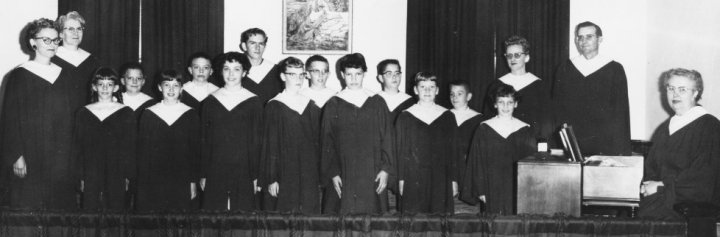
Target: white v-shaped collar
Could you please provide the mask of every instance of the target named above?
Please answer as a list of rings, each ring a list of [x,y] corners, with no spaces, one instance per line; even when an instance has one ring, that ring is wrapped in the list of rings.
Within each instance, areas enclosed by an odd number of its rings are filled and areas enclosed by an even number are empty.
[[[19,66],[22,67],[52,84],[57,80],[62,70],[62,68],[52,63],[48,65],[44,65],[33,61],[27,61]]]
[[[284,90],[284,91],[280,93],[271,100],[275,100],[280,102],[284,104],[291,109],[295,111],[301,116],[305,109],[308,105],[311,99],[301,94],[293,95]]]
[[[218,90],[219,88],[213,84],[209,82],[207,82],[203,84],[195,83],[194,81],[190,81],[190,82],[184,84],[182,89],[195,98],[198,102],[202,102],[207,96],[214,92]]]
[[[508,121],[499,119],[497,116],[482,122],[489,126],[504,138],[507,138],[513,133],[524,127],[530,126],[528,124],[516,118],[514,118]]]
[[[468,107],[464,109],[458,110],[454,108],[450,110],[454,113],[457,125],[458,126],[462,125],[463,123],[469,119],[474,117],[480,115],[478,112]]]
[[[349,103],[353,104],[359,108],[364,104],[367,99],[375,94],[375,93],[369,90],[363,88],[355,90],[345,89],[339,92],[336,96],[344,100]]]
[[[533,74],[529,72],[519,76],[509,73],[499,78],[499,80],[508,85],[513,86],[513,87],[516,91],[520,91],[521,90],[532,83],[537,80],[539,80],[539,78]]]
[[[299,92],[302,94],[308,97],[313,100],[318,107],[322,108],[327,101],[333,96],[337,94],[337,91],[334,90],[329,88],[325,88],[320,90],[316,90],[309,88],[304,88]]]
[[[132,96],[128,94],[125,92],[122,93],[123,103],[128,106],[135,111],[136,110],[143,104],[148,101],[152,99],[153,98],[141,92],[136,95]]]
[[[584,57],[585,56],[579,55],[574,58],[571,61],[581,74],[586,77],[591,74],[598,70],[604,66],[612,61],[610,58],[604,56],[604,55],[599,54],[589,60]]]
[[[88,105],[85,106],[86,110],[87,109],[93,114],[101,121],[104,121],[105,119],[119,110],[125,107],[126,107],[126,105],[114,102],[113,103],[109,105],[99,106],[98,107],[96,103]]]
[[[682,128],[691,123],[700,117],[708,113],[708,111],[703,107],[699,106],[695,106],[687,111],[684,115],[680,116],[676,115],[672,116],[670,120],[668,126],[670,136]]]
[[[393,95],[385,92],[386,91],[382,91],[378,93],[385,101],[387,105],[389,111],[393,111],[394,110],[402,103],[408,99],[412,97],[402,92],[399,92]]]
[[[263,59],[260,65],[254,66],[252,66],[247,76],[256,83],[258,84],[262,82],[262,81],[265,77],[275,65],[276,64],[266,59]]]
[[[226,109],[228,112],[234,108],[239,104],[246,100],[255,96],[257,96],[245,88],[237,91],[231,91],[225,88],[220,88],[211,95],[216,98]]]
[[[444,113],[447,109],[443,107],[436,104],[423,106],[418,104],[416,104],[405,110],[423,122],[429,125]]]
[[[161,101],[155,105],[153,105],[147,109],[151,111],[164,121],[168,126],[170,126],[175,123],[177,119],[183,115],[186,112],[192,108],[180,102],[176,102],[178,104],[168,105]]]
[[[90,53],[80,48],[79,47],[77,51],[73,51],[61,46],[57,48],[56,52],[56,56],[63,59],[64,60],[76,67],[77,67],[91,55]]]

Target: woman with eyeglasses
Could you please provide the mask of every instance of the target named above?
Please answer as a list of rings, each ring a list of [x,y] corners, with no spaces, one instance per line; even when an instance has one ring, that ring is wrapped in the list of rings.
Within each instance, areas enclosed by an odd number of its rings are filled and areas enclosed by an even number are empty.
[[[707,206],[713,205],[720,206],[720,153],[720,121],[698,103],[704,91],[703,80],[699,72],[681,68],[667,70],[660,77],[666,89],[667,103],[675,114],[659,126],[652,137],[652,146],[644,162],[644,176],[640,187],[641,199],[638,213],[640,217],[652,217],[666,219],[684,219],[681,215],[673,209],[674,205],[680,203],[703,203]]]
[[[258,208],[255,203],[255,194],[259,191],[257,181],[259,174],[259,163],[261,146],[263,105],[261,98],[244,87],[241,82],[248,73],[252,66],[247,56],[238,52],[228,52],[218,56],[213,63],[219,68],[224,82],[224,86],[212,93],[201,103],[201,119],[202,131],[201,148],[202,172],[200,185],[204,192],[202,208],[210,210],[229,210],[252,211]]]
[[[70,83],[63,85],[77,91],[69,105],[72,109],[77,109],[87,104],[90,100],[89,95],[91,89],[89,85],[94,72],[100,65],[98,59],[86,51],[79,47],[83,39],[83,35],[85,31],[85,20],[77,11],[71,11],[64,15],[59,16],[55,23],[60,37],[62,41],[56,52],[56,57],[52,58],[52,62],[61,67],[70,74],[73,79]]]
[[[304,64],[300,59],[293,57],[288,57],[278,64],[281,70],[281,79],[285,84],[285,90],[269,101],[265,108],[265,126],[263,140],[263,150],[261,170],[261,183],[263,187],[268,187],[268,193],[272,198],[264,202],[265,210],[272,211],[301,213],[306,214],[320,214],[320,192],[319,165],[320,144],[319,133],[321,109],[308,97],[300,93],[305,79]]]
[[[10,202],[11,207],[26,208],[76,209],[76,185],[71,174],[77,169],[72,166],[70,153],[74,112],[68,105],[79,91],[66,85],[75,83],[67,72],[51,61],[61,40],[52,20],[43,18],[33,21],[28,25],[26,33],[26,46],[33,50],[32,60],[22,64],[8,74],[2,117],[0,121],[0,148],[5,172],[12,172],[9,187],[11,193]]]
[[[489,85],[487,90],[485,102],[483,106],[482,113],[488,117],[497,116],[497,111],[492,103],[493,98],[490,98],[490,94],[503,84],[512,86],[517,92],[523,95],[524,99],[523,103],[518,105],[514,112],[514,116],[530,125],[533,130],[534,137],[539,138],[547,138],[549,131],[548,120],[543,115],[548,113],[546,107],[549,102],[549,91],[544,81],[526,70],[526,65],[530,60],[530,44],[525,38],[518,36],[512,36],[504,42],[505,50],[505,56],[510,72],[500,78]]]

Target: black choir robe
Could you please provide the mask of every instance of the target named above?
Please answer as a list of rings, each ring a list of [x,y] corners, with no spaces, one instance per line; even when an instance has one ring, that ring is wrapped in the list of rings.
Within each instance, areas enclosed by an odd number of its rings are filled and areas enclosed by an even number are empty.
[[[148,108],[153,105],[158,103],[158,101],[154,99],[149,99],[151,100],[148,100],[139,106],[137,109],[133,110],[133,116],[135,117],[136,121],[139,121],[142,113]]]
[[[385,107],[388,114],[388,118],[390,118],[394,124],[400,114],[401,113],[416,103],[417,103],[417,100],[412,97],[410,97],[406,100],[404,101],[392,110],[392,111],[388,108],[387,103],[383,97],[378,94],[374,95],[379,98],[382,102]]]
[[[551,117],[552,111],[550,107],[550,93],[547,84],[542,80],[536,80],[518,91],[521,96],[521,98],[513,112],[513,116],[530,125],[533,130],[533,136],[536,138],[547,138],[552,136],[552,126]],[[494,117],[497,113],[497,110],[492,103],[493,99],[486,98],[482,113],[488,118]],[[492,82],[488,87],[486,96],[492,96],[491,93],[504,83],[499,79]]]
[[[673,210],[673,205],[682,202],[705,202],[720,206],[720,120],[709,114],[705,114],[681,128],[671,135],[669,133],[669,120],[662,123],[652,138],[652,146],[644,163],[644,174],[643,181],[662,181],[664,186],[658,188],[657,192],[641,199],[639,211],[639,217],[653,217],[667,219],[679,219],[684,217]]]
[[[321,209],[319,192],[320,182],[320,141],[319,137],[321,110],[311,99],[301,114],[290,108],[282,102],[277,100],[270,100],[265,107],[265,126],[263,140],[263,172],[261,181],[263,189],[267,189],[268,185],[279,182],[279,190],[276,200],[264,203],[272,206],[266,206],[264,210],[310,214],[320,214]]]
[[[398,180],[404,180],[403,194],[401,198],[400,209],[407,213],[435,213],[450,214],[454,213],[454,204],[452,184],[455,179],[455,160],[447,154],[452,154],[456,123],[454,114],[447,110],[428,125],[408,111],[400,113],[395,125],[398,150],[397,158]]]
[[[475,132],[468,157],[461,197],[463,201],[473,204],[480,202],[478,196],[486,195],[485,212],[490,213],[508,215],[515,215],[516,194],[516,165],[517,161],[530,155],[535,151],[535,140],[532,136],[532,130],[529,126],[523,127],[512,133],[506,138],[501,135],[489,125],[482,123],[478,127]]]
[[[139,123],[137,165],[137,195],[136,206],[138,211],[145,211],[187,210],[192,208],[190,182],[198,182],[199,178],[200,154],[200,120],[196,111],[192,109],[188,110],[170,125],[148,108],[142,114]]]
[[[76,97],[79,92],[76,86],[78,82],[67,72],[63,69],[57,79],[52,84],[24,67],[17,67],[8,74],[2,116],[0,136],[3,164],[3,175],[9,180],[10,198],[10,206],[21,208],[76,209],[76,197],[78,185],[73,172],[77,169],[72,163],[71,154],[74,110],[80,107]],[[21,155],[27,164],[27,175],[23,178],[17,177],[13,172],[13,165]]]
[[[323,212],[344,214],[353,213],[380,213],[388,211],[388,201],[387,190],[383,191],[379,196],[376,192],[377,184],[374,179],[381,170],[387,172],[390,178],[393,174],[392,154],[388,148],[392,146],[390,131],[392,127],[392,123],[385,112],[387,108],[378,97],[372,96],[368,98],[360,108],[346,101],[335,95],[325,105],[323,109],[321,141],[322,142],[321,161],[322,181],[326,189],[323,204]],[[340,176],[342,180],[342,197],[339,201],[331,180],[334,176]]]
[[[261,145],[263,107],[259,97],[253,96],[241,102],[229,111],[212,93],[203,102],[201,115],[202,125],[202,177],[206,177],[206,185],[204,192],[203,208],[210,210],[227,210],[228,198],[230,198],[230,210],[252,211],[260,208],[255,205],[255,195],[253,189],[253,181],[259,177],[259,165]]]
[[[243,77],[241,81],[242,87],[257,95],[261,100],[263,104],[273,98],[284,89],[284,84],[279,75],[281,69],[276,64],[265,76],[262,80],[258,83],[248,77]]]
[[[619,63],[612,61],[586,77],[581,74],[571,61],[567,60],[558,67],[552,90],[552,101],[555,117],[554,132],[564,123],[572,125],[583,156],[600,154],[609,155],[631,155],[629,109],[627,80],[623,66]],[[555,138],[559,139],[558,134],[554,133]],[[563,144],[558,142],[554,144]]]
[[[76,106],[75,110],[87,104],[90,100],[89,96],[91,91],[90,83],[94,73],[101,65],[99,61],[95,56],[91,54],[81,63],[77,67],[59,56],[51,57],[51,62],[63,68],[63,70],[68,72],[73,82],[70,86],[76,92],[72,97],[72,104]]]
[[[201,109],[200,107],[203,101],[197,99],[189,93],[183,90],[181,95],[180,100],[183,104],[185,104],[189,106],[197,111],[201,111]],[[208,97],[204,98],[207,99],[207,98]]]
[[[74,156],[77,161],[80,181],[84,179],[83,208],[89,210],[105,209],[120,210],[125,209],[126,179],[130,180],[134,179],[136,171],[136,151],[135,147],[136,143],[137,121],[130,107],[125,106],[110,115],[102,121],[86,107],[80,108],[77,113],[75,122],[74,145],[75,150]]]
[[[481,122],[488,118],[482,114],[479,114],[466,120],[461,124],[457,124],[454,140],[454,149],[452,155],[455,159],[455,179],[458,184],[459,192],[463,192],[462,185],[467,164],[467,158],[470,150],[470,146],[474,135],[477,128]]]

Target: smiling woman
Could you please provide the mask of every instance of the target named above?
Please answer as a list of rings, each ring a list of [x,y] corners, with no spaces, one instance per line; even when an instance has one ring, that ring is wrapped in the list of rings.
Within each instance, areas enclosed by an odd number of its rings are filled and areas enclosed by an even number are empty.
[[[83,41],[83,37],[86,31],[86,23],[84,18],[76,11],[71,11],[64,15],[60,15],[55,23],[56,28],[62,41],[61,46],[57,48],[57,57],[52,58],[52,62],[61,67],[70,74],[73,79],[72,83],[67,85],[74,88],[77,92],[72,99],[71,103],[78,108],[88,103],[89,99],[88,95],[90,91],[89,84],[94,72],[100,65],[99,61],[90,53],[79,47]]]
[[[70,148],[72,139],[73,113],[80,106],[74,99],[77,94],[83,92],[71,85],[75,83],[70,74],[51,62],[61,41],[52,20],[42,18],[29,23],[25,42],[34,50],[33,60],[23,63],[8,74],[4,108],[0,122],[0,136],[4,166],[12,169],[14,173],[10,179],[10,206],[24,208],[31,207],[36,208],[75,209],[75,188],[78,184],[73,181],[71,173],[77,170],[71,166]]]

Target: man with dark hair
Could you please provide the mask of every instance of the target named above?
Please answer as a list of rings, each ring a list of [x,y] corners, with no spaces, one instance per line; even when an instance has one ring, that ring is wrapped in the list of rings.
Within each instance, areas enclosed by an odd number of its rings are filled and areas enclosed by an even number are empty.
[[[599,54],[599,45],[603,40],[602,31],[599,26],[591,22],[584,22],[577,25],[575,31],[575,43],[580,54],[579,56],[564,62],[557,69],[551,93],[553,104],[556,128],[565,123],[573,126],[580,147],[583,155],[631,155],[628,91],[626,74],[622,65],[606,56]]]
[[[241,42],[239,46],[242,51],[247,55],[252,65],[252,70],[248,72],[248,75],[242,79],[242,86],[260,97],[264,104],[265,103],[283,90],[283,84],[279,76],[279,72],[275,63],[263,58],[264,51],[268,40],[267,36],[263,30],[258,28],[252,28],[245,31],[241,35]]]

